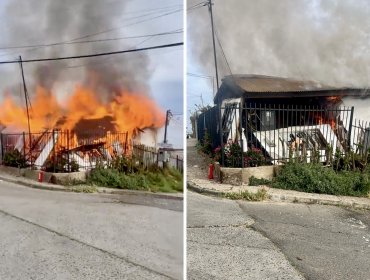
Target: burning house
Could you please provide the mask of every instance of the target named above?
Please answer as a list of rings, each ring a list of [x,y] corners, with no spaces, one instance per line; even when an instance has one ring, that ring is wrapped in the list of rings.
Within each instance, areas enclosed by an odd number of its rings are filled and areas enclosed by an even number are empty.
[[[132,148],[133,139],[138,137],[146,129],[154,131],[163,126],[165,120],[164,114],[148,95],[132,91],[122,90],[116,92],[108,99],[101,96],[99,90],[88,86],[76,86],[74,90],[64,102],[58,102],[54,93],[42,87],[37,87],[36,92],[31,101],[32,107],[29,118],[30,122],[31,133],[28,133],[28,119],[26,109],[18,104],[14,98],[8,94],[0,105],[0,121],[2,125],[1,138],[1,153],[2,157],[8,150],[18,150],[26,159],[27,164],[40,168],[46,167],[52,162],[55,170],[55,162],[57,162],[57,168],[70,171],[72,162],[81,169],[93,168],[98,161],[106,162],[119,155],[128,155]]]
[[[207,133],[211,136],[212,147],[224,146],[231,142],[237,142],[244,152],[254,149],[261,150],[270,164],[278,164],[292,157],[307,157],[308,161],[317,156],[322,161],[328,160],[327,154],[329,146],[332,151],[363,148],[363,144],[358,143],[366,138],[366,124],[361,124],[362,134],[352,131],[355,123],[354,116],[354,107],[342,108],[342,98],[350,96],[357,98],[365,98],[369,96],[365,89],[345,87],[333,87],[310,81],[302,81],[284,78],[259,75],[234,75],[225,77],[214,99],[215,106],[198,117],[197,126],[198,139],[202,141]],[[254,163],[247,163],[242,160],[240,165]]]

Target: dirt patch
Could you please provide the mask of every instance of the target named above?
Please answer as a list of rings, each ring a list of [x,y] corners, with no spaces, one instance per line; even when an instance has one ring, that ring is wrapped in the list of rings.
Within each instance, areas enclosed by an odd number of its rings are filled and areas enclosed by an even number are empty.
[[[207,156],[199,152],[198,151],[196,146],[197,142],[197,140],[192,138],[191,139],[187,139],[187,176],[188,180],[191,179],[203,179],[207,178],[208,174],[208,168],[210,163],[212,163],[212,159],[211,159]]]

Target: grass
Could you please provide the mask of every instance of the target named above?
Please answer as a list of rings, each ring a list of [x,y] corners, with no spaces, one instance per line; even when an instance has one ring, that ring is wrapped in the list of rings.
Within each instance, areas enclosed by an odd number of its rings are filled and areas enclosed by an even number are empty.
[[[364,170],[363,172],[357,171],[340,171],[336,172],[332,168],[324,167],[320,164],[289,163],[284,166],[272,183],[271,186],[275,188],[286,189],[312,193],[339,195],[351,196],[368,197],[370,189],[370,182],[369,178],[370,174],[370,170]]]
[[[136,173],[123,173],[113,169],[107,169],[99,168],[93,170],[88,177],[88,183],[93,186],[97,186],[113,188],[136,190],[142,190],[154,192],[183,192],[183,175],[178,171],[172,168],[156,170],[157,171],[140,171]]]
[[[93,193],[97,192],[97,188],[96,186],[86,185],[76,185],[72,186],[66,187],[73,192],[82,193]]]
[[[260,189],[255,193],[254,193],[247,191],[242,191],[238,193],[224,193],[224,197],[233,200],[238,200],[257,201],[262,201],[267,199],[268,197],[267,191],[264,189]]]
[[[272,181],[267,179],[261,178],[257,178],[253,176],[252,175],[249,179],[249,186],[253,186],[268,185],[268,186],[271,185]]]

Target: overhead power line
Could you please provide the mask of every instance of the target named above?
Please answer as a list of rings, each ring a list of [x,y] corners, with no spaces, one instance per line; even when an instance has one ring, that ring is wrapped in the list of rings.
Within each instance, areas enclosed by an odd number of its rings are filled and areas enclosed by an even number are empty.
[[[137,52],[156,49],[167,48],[179,46],[183,45],[183,41],[178,43],[160,45],[142,48],[125,50],[112,52],[98,53],[86,55],[72,56],[65,57],[45,58],[34,59],[22,60],[23,63],[33,62],[52,61],[62,60],[75,59],[94,57],[111,55],[118,54],[126,53]],[[0,64],[6,64],[19,63],[19,60],[12,60],[8,61],[0,61]]]
[[[83,64],[77,65],[66,66],[65,68],[77,68],[84,67],[92,65],[100,65],[104,64],[111,63],[112,57],[109,58],[102,62],[91,62]],[[139,43],[136,45],[131,47],[137,49],[140,45],[150,40],[153,37],[150,37],[143,40]]]
[[[208,1],[204,1],[199,3],[198,3],[191,6],[187,8],[187,11],[190,11],[197,8],[202,7],[206,5],[207,5]]]
[[[83,35],[82,36],[67,40],[50,44],[48,45],[59,45],[67,43],[77,42],[84,39],[95,36],[121,29],[127,27],[128,27],[145,22],[160,18],[169,15],[182,11],[183,11],[182,7],[181,9],[178,9],[167,12],[151,17],[140,20],[130,23],[117,27],[104,30],[95,33]],[[29,47],[29,49],[24,51],[28,52],[36,50],[45,46],[38,46],[36,47]],[[137,16],[136,18],[143,18],[149,15],[153,14],[154,13],[149,13],[149,14]],[[6,56],[11,55],[16,53],[10,53],[8,54],[4,54],[0,55],[1,56]],[[158,13],[159,12],[155,12],[154,14]]]
[[[204,75],[200,74],[190,73],[188,71],[187,75],[189,76],[203,78],[210,79],[214,79],[214,76]]]
[[[42,44],[29,45],[17,46],[8,46],[0,47],[0,50],[15,49],[31,48],[40,47],[45,47],[61,45],[79,44],[97,42],[102,42],[119,40],[130,39],[138,38],[153,37],[169,35],[182,33],[183,32],[181,29],[177,29],[177,30],[166,32],[151,34],[142,35],[134,36],[130,36],[115,38],[98,39],[94,40],[88,40],[72,42],[62,42],[58,43]]]
[[[219,47],[220,45],[221,52],[226,63],[231,76],[233,76],[233,73],[232,73],[230,65],[226,57],[226,55],[224,51],[220,40],[216,29],[216,37]]]
[[[122,14],[131,14],[147,12],[151,12],[161,10],[167,10],[173,8],[171,9],[175,8],[179,8],[183,6],[182,4],[178,4],[174,5],[171,5],[157,8],[147,9],[132,11],[126,12]]]
[[[149,18],[138,21],[122,26],[105,30],[101,31],[96,33],[90,34],[76,38],[72,39],[66,42],[71,42],[76,41],[90,37],[96,36],[101,34],[110,32],[121,29],[125,27],[128,27],[136,24],[141,23],[155,19],[156,19],[172,14],[182,11],[183,11],[182,7],[181,9],[179,9],[168,12]]]

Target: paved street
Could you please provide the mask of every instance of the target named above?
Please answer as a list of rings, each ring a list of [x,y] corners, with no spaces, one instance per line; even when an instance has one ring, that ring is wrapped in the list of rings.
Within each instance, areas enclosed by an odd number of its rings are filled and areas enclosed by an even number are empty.
[[[190,279],[298,279],[302,276],[306,279],[347,279],[369,279],[370,271],[370,211],[352,210],[332,206],[263,202],[228,201],[188,192],[188,274]]]
[[[279,247],[289,260],[307,279],[364,280],[370,279],[370,211],[352,210],[333,206],[280,203],[257,203],[239,202],[241,208],[257,221],[252,227],[261,232]]]
[[[277,247],[268,239],[261,234],[250,227],[253,221],[240,207],[235,201],[217,199],[204,196],[194,193],[188,191],[188,214],[187,245],[188,279],[299,279],[303,279],[299,273],[287,260]]]
[[[183,227],[182,200],[152,198],[145,196],[134,196],[83,194],[49,191],[32,189],[1,181],[0,190],[0,279],[142,279],[182,279],[183,264],[182,245]]]

